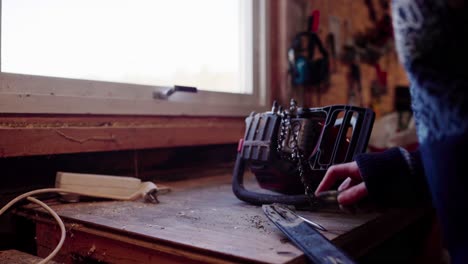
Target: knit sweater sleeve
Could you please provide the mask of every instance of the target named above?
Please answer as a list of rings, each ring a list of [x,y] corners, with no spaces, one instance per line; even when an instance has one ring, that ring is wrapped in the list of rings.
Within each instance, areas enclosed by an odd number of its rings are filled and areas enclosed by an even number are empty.
[[[430,0],[393,0],[392,5],[396,45],[400,59],[404,66],[411,84],[412,107],[415,118],[422,162],[427,185],[440,222],[447,247],[451,255],[451,263],[468,263],[468,206],[467,194],[468,190],[468,156],[466,152],[468,148],[468,77],[466,66],[468,59],[468,26],[468,3],[464,1]]]
[[[377,203],[383,206],[390,207],[406,207],[419,206],[430,202],[430,197],[424,175],[419,151],[409,152],[403,148],[393,148],[381,153],[372,153],[357,155],[356,160],[361,174],[368,190],[369,196]]]

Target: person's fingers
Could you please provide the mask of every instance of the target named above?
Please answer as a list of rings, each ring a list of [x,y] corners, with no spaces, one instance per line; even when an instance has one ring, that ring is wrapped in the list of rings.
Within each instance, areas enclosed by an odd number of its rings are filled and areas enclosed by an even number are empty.
[[[342,182],[338,188],[338,192],[339,190],[340,192],[350,188],[362,182],[362,178],[358,179],[354,179],[350,177],[348,177]]]
[[[361,182],[361,183],[341,192],[338,196],[338,201],[341,205],[345,206],[357,203],[357,202],[368,195],[368,192],[366,186],[364,182]]]
[[[362,179],[356,162],[350,162],[352,163],[347,163],[336,165],[331,166],[327,171],[324,177],[315,192],[316,195],[321,192],[328,190],[339,180],[345,179],[349,177],[353,179],[357,179],[361,180]]]
[[[353,185],[351,185],[352,179],[349,177],[345,179],[340,185],[337,190],[339,191],[343,191],[343,190],[347,189]]]

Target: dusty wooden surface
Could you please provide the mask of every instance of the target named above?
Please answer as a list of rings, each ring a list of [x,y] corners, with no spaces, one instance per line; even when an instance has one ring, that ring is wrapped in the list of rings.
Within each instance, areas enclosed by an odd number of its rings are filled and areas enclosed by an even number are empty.
[[[171,193],[159,196],[161,203],[156,205],[144,203],[140,201],[132,202],[88,202],[73,204],[56,204],[52,206],[68,223],[70,234],[75,227],[77,232],[100,233],[98,236],[110,239],[123,241],[144,248],[202,262],[216,262],[220,261],[235,262],[284,263],[303,262],[304,258],[301,252],[289,242],[275,226],[267,220],[260,207],[250,205],[240,201],[231,193],[230,176],[214,177],[173,183],[168,185],[173,189]],[[417,212],[408,212],[392,211],[384,214],[372,213],[354,215],[332,212],[324,213],[301,212],[303,215],[327,228],[329,232],[322,233],[353,256],[361,255],[370,247],[378,244],[401,229],[418,216]],[[54,243],[49,230],[38,234],[38,244],[44,254],[53,248]],[[103,256],[100,248],[96,247],[93,251],[101,252],[98,258],[103,261],[112,261],[110,254]],[[89,251],[96,244],[79,245]],[[72,243],[74,238],[70,237],[66,243]],[[138,244],[138,241],[145,241],[148,245]],[[106,243],[98,243],[101,247]],[[38,208],[35,212],[41,212]],[[94,242],[88,239],[88,243]]]
[[[36,256],[35,256],[22,252],[15,250],[3,250],[5,251],[0,251],[0,264],[34,264],[39,262],[39,261],[43,259]],[[49,264],[54,264],[57,262],[51,261],[50,260]]]

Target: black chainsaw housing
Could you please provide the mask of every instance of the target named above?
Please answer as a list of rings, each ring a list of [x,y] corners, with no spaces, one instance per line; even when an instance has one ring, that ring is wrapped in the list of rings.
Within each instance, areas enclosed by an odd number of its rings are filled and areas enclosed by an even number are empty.
[[[274,106],[271,112],[253,113],[246,118],[246,129],[244,138],[240,142],[237,158],[233,174],[233,191],[239,199],[254,204],[261,204],[282,203],[296,205],[303,205],[308,204],[309,198],[304,194],[305,190],[304,185],[301,181],[297,164],[286,157],[291,156],[296,143],[306,159],[306,164],[304,172],[304,180],[309,187],[315,189],[318,185],[329,167],[335,164],[350,162],[358,154],[366,150],[374,119],[374,112],[370,109],[345,105],[334,105],[318,108],[298,108],[294,116],[290,116],[289,125],[285,128],[281,121],[285,116],[280,107]],[[249,191],[243,186],[244,171],[247,166],[255,176],[261,187],[281,194],[267,194]],[[294,132],[297,136],[296,140],[292,140]],[[280,133],[284,133],[279,140]],[[280,149],[277,144],[281,144]]]

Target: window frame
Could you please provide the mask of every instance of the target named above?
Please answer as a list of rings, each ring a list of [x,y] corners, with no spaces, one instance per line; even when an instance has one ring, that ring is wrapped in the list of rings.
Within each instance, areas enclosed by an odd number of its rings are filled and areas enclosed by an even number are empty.
[[[251,41],[253,49],[252,68],[252,78],[253,94],[241,94],[205,91],[199,91],[195,94],[189,93],[175,93],[167,99],[153,99],[153,92],[167,89],[167,87],[85,80],[18,74],[2,72],[0,52],[0,113],[65,114],[120,115],[153,115],[176,116],[244,116],[252,111],[264,111],[269,102],[268,75],[268,18],[267,14],[268,6],[268,0],[252,0],[252,7],[252,37]],[[2,0],[0,0],[0,50],[1,52],[1,26]]]

